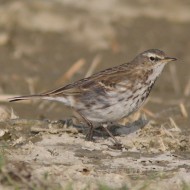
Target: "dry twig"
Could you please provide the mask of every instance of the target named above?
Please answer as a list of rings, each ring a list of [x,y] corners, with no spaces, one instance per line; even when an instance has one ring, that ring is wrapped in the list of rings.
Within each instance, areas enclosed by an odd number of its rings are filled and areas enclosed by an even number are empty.
[[[176,131],[181,131],[181,130],[177,125],[173,119],[174,118],[169,117],[169,121],[170,121],[172,127],[175,128]]]
[[[156,118],[156,115],[152,112],[149,110],[145,108],[142,108],[142,111],[149,116],[153,118]]]
[[[99,55],[95,56],[95,57],[92,62],[92,63],[85,76],[86,77],[88,77],[92,75],[94,71],[97,67],[101,61],[102,57]]]
[[[184,92],[184,96],[186,96],[186,97],[190,95],[190,77],[189,79],[186,86],[185,87]]]
[[[0,95],[0,102],[9,102],[9,99],[13,97],[18,96],[19,95],[13,95],[3,94],[5,95]]]
[[[184,104],[182,103],[179,104],[180,110],[181,112],[183,117],[186,118],[188,118],[188,114]]]
[[[169,67],[171,75],[172,80],[170,81],[172,81],[174,90],[176,94],[180,94],[180,86],[179,81],[177,75],[178,77],[176,67],[174,64],[170,64],[170,67]]]
[[[81,67],[83,67],[83,65],[87,62],[83,59],[79,59],[78,61],[73,64],[67,72],[56,81],[56,85],[57,83],[58,85],[62,84],[72,78],[73,75],[78,72]]]

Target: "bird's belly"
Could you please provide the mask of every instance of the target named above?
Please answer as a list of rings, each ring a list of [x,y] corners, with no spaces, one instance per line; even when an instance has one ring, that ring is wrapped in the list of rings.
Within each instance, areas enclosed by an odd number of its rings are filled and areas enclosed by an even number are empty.
[[[115,97],[109,98],[109,100],[106,104],[100,105],[98,103],[94,105],[91,108],[87,109],[83,109],[79,111],[90,121],[93,122],[99,122],[97,123],[105,122],[116,121],[129,115],[133,112],[137,110],[143,103],[145,99],[146,99],[145,94],[143,96],[139,96],[135,94],[130,94],[128,93],[123,96],[124,97],[117,98]]]
[[[95,110],[93,116],[88,118],[92,121],[96,122],[94,121],[103,122],[112,121],[116,121],[124,117],[129,115],[131,111],[132,107],[127,104],[129,103],[123,102],[118,102],[118,103],[114,105],[110,105],[110,107],[106,108],[101,111],[97,110]],[[126,105],[123,104],[126,103]],[[91,115],[92,114],[88,115],[91,116]]]

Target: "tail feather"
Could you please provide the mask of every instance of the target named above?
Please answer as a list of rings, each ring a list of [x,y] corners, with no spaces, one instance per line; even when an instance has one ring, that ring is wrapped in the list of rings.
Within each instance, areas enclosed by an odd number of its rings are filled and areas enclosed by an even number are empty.
[[[68,98],[62,97],[57,97],[47,96],[42,94],[40,95],[34,95],[20,96],[7,99],[10,101],[8,102],[14,102],[24,100],[36,99],[40,99],[54,101],[63,102],[65,105],[70,106],[71,106],[73,101],[71,101],[73,100]]]
[[[41,95],[29,95],[25,96],[22,96],[10,98],[9,99],[8,98],[9,102],[13,102],[17,101],[26,100],[38,98],[41,98]]]

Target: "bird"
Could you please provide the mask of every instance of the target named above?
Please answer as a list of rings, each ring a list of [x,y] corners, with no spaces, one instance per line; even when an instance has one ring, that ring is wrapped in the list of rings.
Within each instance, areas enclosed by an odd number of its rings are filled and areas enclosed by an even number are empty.
[[[81,79],[77,81],[51,91],[38,94],[15,97],[9,99],[9,102],[32,99],[40,99],[60,102],[73,109],[75,114],[80,121],[84,122],[89,126],[89,130],[86,136],[86,140],[93,140],[93,132],[96,127],[99,126],[103,127],[106,131],[114,140],[116,144],[120,144],[118,141],[108,129],[105,124],[109,122],[116,122],[121,119],[130,115],[139,109],[143,104],[149,95],[156,80],[159,77],[167,63],[178,60],[175,58],[169,57],[162,51],[158,49],[150,49],[139,54],[131,61],[101,71],[94,74],[89,77]]]

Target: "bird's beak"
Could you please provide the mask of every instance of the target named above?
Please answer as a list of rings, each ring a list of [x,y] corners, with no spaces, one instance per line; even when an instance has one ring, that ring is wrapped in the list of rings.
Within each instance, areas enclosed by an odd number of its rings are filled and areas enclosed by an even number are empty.
[[[168,62],[174,61],[178,60],[176,58],[166,57],[163,59]]]

